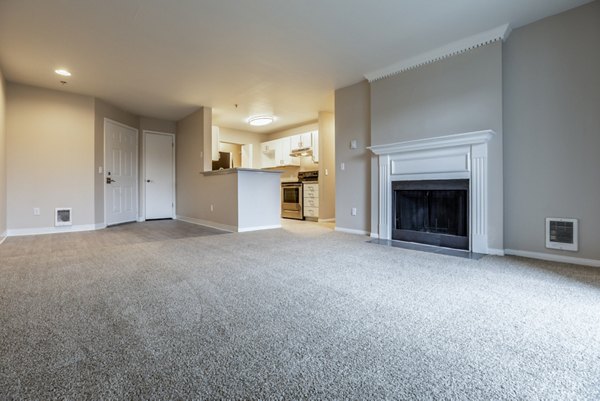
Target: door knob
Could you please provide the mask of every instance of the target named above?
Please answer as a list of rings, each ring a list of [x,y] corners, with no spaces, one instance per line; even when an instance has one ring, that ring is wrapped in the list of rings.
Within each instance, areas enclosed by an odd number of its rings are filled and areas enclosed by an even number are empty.
[[[115,180],[110,177],[107,177],[106,179],[106,183],[109,184],[114,183],[112,182],[116,182]]]
[[[145,181],[148,183],[152,182],[152,180],[148,179]]]

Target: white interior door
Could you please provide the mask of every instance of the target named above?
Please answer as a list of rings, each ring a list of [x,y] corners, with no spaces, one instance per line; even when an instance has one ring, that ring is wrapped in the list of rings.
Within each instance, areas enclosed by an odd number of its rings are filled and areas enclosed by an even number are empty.
[[[146,219],[153,219],[172,218],[174,206],[174,139],[173,135],[145,132],[145,199],[146,207],[145,209]]]
[[[138,196],[137,170],[138,166],[138,133],[136,129],[107,120],[105,121],[105,217],[107,226],[137,220]]]

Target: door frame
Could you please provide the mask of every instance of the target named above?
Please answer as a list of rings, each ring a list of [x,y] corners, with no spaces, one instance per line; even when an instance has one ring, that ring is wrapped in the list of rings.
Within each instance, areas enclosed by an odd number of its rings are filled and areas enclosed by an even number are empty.
[[[106,150],[106,125],[109,123],[130,129],[135,130],[135,142],[137,162],[136,175],[135,180],[138,184],[138,201],[135,206],[135,212],[138,222],[139,220],[139,157],[139,129],[106,117],[105,116],[103,124],[103,163],[102,182],[104,205],[103,215],[104,217],[103,226],[107,228],[107,215],[108,191],[106,191],[106,165],[107,167],[106,158],[107,153]]]
[[[176,219],[176,135],[173,133],[164,132],[152,130],[143,130],[142,141],[141,176],[140,201],[140,213],[138,221],[146,221],[146,140],[147,134],[171,136],[173,145],[172,148],[172,196],[173,201],[172,214],[172,219]]]

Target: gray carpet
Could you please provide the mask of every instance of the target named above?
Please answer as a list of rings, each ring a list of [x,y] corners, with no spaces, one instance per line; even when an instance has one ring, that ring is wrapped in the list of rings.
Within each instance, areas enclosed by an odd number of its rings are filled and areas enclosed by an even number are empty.
[[[14,252],[21,244],[13,237],[0,247],[0,399],[257,399],[600,400],[600,269],[554,264],[514,258],[486,257],[478,261],[369,244],[364,237],[341,234],[316,225],[291,224],[285,229],[258,232],[100,245],[55,247],[52,252]],[[35,249],[35,241],[29,237],[27,246]]]

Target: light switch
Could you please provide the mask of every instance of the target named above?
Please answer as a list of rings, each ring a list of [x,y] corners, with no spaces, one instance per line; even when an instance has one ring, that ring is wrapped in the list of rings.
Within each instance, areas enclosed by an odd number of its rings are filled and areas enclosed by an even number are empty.
[[[345,170],[345,163],[342,162],[340,165],[340,168],[342,171]]]
[[[350,148],[353,149],[357,149],[357,140],[351,140],[350,144]]]
[[[98,173],[101,174],[103,173],[103,168],[104,167],[100,166],[98,168]]]
[[[328,176],[328,169],[325,169],[325,175]]]
[[[40,208],[33,208],[33,215],[38,216],[40,215]]]
[[[352,216],[356,216],[357,214],[357,208],[352,208],[351,210],[351,214]]]

